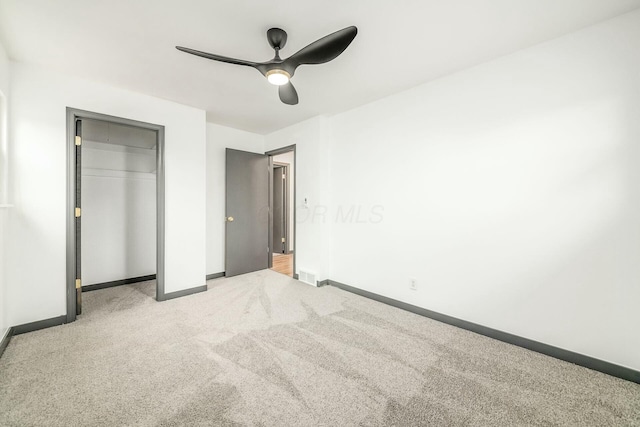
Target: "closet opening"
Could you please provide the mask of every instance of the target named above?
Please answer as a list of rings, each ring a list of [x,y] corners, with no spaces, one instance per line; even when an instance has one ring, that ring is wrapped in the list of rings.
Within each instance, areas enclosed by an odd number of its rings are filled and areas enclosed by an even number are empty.
[[[86,300],[91,305],[83,304],[82,293],[129,285],[117,290],[110,290],[105,299],[124,298],[123,303],[134,304],[136,298],[154,298],[162,301],[164,293],[164,127],[147,123],[67,108],[68,135],[67,293],[67,321],[71,322],[85,311],[93,310],[106,293],[95,294]]]

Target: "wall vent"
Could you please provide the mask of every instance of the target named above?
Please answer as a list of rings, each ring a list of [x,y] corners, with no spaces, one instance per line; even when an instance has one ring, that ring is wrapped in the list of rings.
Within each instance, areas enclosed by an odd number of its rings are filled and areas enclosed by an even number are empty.
[[[317,286],[317,274],[306,270],[300,269],[299,272],[299,280],[313,286]]]

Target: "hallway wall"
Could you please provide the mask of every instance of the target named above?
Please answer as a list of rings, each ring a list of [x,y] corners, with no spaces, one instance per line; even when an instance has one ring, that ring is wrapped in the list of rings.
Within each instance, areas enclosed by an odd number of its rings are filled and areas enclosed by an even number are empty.
[[[290,219],[289,222],[288,231],[290,238],[287,246],[289,251],[294,251],[294,215],[295,207],[294,203],[295,187],[294,183],[295,171],[295,161],[293,152],[286,152],[273,157],[274,162],[289,163],[289,205],[288,214]]]

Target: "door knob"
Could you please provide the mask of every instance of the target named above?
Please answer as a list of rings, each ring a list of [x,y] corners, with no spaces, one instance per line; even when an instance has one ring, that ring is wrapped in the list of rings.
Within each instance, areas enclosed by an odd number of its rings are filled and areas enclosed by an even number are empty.
[[[235,221],[233,220],[235,219],[231,216],[230,216],[226,218],[226,221],[231,222]]]

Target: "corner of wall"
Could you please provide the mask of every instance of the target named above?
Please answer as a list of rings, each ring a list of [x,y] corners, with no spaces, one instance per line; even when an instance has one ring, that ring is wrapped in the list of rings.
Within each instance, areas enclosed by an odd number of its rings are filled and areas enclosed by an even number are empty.
[[[326,116],[317,116],[274,132],[265,136],[265,150],[272,150],[292,145],[296,145],[296,196],[297,200],[296,247],[296,260],[297,274],[301,270],[317,273],[319,281],[329,278],[330,266],[328,250],[329,246],[330,210],[329,201],[329,169],[330,122]],[[309,207],[303,207],[302,202],[305,198],[309,200]]]

